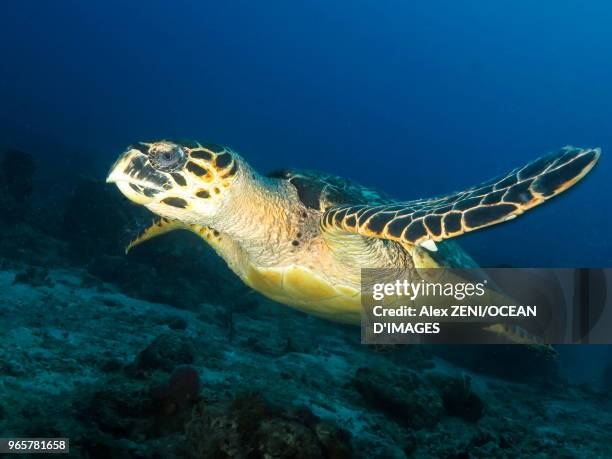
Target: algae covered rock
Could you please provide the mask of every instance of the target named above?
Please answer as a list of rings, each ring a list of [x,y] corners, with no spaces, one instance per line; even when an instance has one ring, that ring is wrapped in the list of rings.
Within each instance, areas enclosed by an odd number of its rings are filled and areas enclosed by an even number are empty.
[[[441,418],[444,410],[442,399],[435,389],[425,384],[417,374],[409,371],[385,372],[379,370],[367,368],[360,368],[353,379],[353,385],[369,405],[384,412],[404,424],[416,429],[434,426]]]
[[[234,401],[210,403],[202,401],[195,407],[192,419],[187,423],[186,430],[187,442],[194,458],[232,458],[236,459],[259,458],[290,459],[294,458],[309,459],[349,459],[352,455],[349,436],[343,431],[320,420],[310,413],[308,416],[293,416],[291,412],[272,405],[258,395],[250,394],[237,397]]]
[[[201,383],[199,375],[196,369],[190,366],[182,365],[174,369],[168,380],[158,385],[152,387],[150,393],[153,399],[158,400],[164,412],[170,414],[180,411],[184,409],[197,398],[201,387]]]
[[[485,404],[479,395],[473,391],[471,384],[471,378],[465,374],[459,377],[449,377],[439,381],[444,407],[449,414],[455,416],[462,418],[470,422],[476,422],[483,416],[485,409]]]
[[[185,365],[193,363],[195,354],[195,347],[191,339],[178,332],[172,331],[161,334],[138,355],[135,362],[135,366],[139,369],[144,370],[161,370],[171,372],[177,365]]]

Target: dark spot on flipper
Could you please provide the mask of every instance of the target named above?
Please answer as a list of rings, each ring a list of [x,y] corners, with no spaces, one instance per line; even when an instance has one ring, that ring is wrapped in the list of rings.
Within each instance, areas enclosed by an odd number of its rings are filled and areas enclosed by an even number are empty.
[[[235,175],[237,173],[238,169],[238,164],[235,160],[230,170],[222,177],[227,178],[228,178]]]
[[[461,211],[470,209],[475,207],[480,204],[480,202],[482,198],[480,197],[476,197],[478,198],[470,198],[461,200],[454,204],[453,209],[455,210],[459,210]]]
[[[425,236],[427,236],[427,232],[424,224],[422,219],[419,219],[412,222],[407,228],[403,236],[403,240],[411,242],[415,242]]]
[[[198,159],[206,160],[209,161],[212,159],[212,155],[210,152],[202,150],[195,150],[197,151],[192,151],[190,154],[191,158]]]
[[[582,150],[580,149],[571,149],[563,150],[560,151],[564,153],[560,157],[551,164],[553,166],[550,168],[554,168],[563,164],[569,161],[574,157],[578,155]]]
[[[434,209],[434,212],[439,215],[443,215],[446,214],[452,210],[452,206],[449,205]]]
[[[214,231],[213,229],[213,234],[216,238],[217,237],[220,235],[219,231],[215,229]]]
[[[187,163],[186,168],[188,171],[200,177],[204,176],[209,173],[206,169],[200,166],[195,163],[191,161]]]
[[[325,225],[330,226],[334,225],[333,224],[333,218],[334,212],[330,212],[332,211],[324,213]]]
[[[517,209],[516,205],[508,204],[497,204],[499,205],[484,206],[469,210],[464,215],[464,221],[469,228],[478,228],[495,222],[500,221],[514,213]]]
[[[519,171],[518,175],[520,180],[528,179],[536,176],[543,172],[551,163],[551,155],[548,155],[537,159],[528,164]]]
[[[196,195],[199,198],[206,199],[210,198],[210,193],[206,190],[201,190],[197,192]]]
[[[138,193],[142,192],[141,191],[141,188],[138,186],[134,184],[131,183],[129,184],[130,188]]]
[[[301,238],[302,237],[302,233],[300,232],[299,231],[296,235],[297,238]]]
[[[490,193],[484,197],[483,201],[482,199],[482,204],[494,204],[500,202],[505,193],[505,190],[499,190]]]
[[[168,198],[164,198],[161,202],[167,205],[174,207],[181,208],[185,208],[187,207],[187,203],[184,199],[176,197],[166,197]]]
[[[186,186],[187,184],[186,180],[185,179],[181,174],[177,173],[172,173],[171,175],[174,180],[178,185],[182,186]]]
[[[334,216],[334,221],[337,226],[341,226],[342,221],[346,214],[349,209],[347,208],[343,208],[335,213]]]
[[[293,246],[297,246],[299,245],[299,241],[295,240],[293,240],[292,243]]]
[[[370,218],[367,223],[367,229],[377,234],[381,234],[386,224],[394,217],[394,213],[386,213],[380,212]]]
[[[442,217],[438,215],[428,215],[424,220],[426,226],[431,234],[435,236],[440,236],[442,233]]]
[[[370,207],[364,207],[357,212],[356,215],[358,221],[359,226],[361,226],[371,217],[380,211],[380,208]]]
[[[409,216],[399,218],[395,218],[387,227],[387,234],[392,237],[399,239],[402,233],[406,227],[413,219]]]
[[[462,227],[461,218],[462,214],[458,212],[452,212],[447,214],[443,216],[444,230],[447,235],[449,235],[461,231]]]
[[[525,204],[531,201],[534,197],[529,188],[533,180],[526,180],[528,181],[521,182],[513,186],[506,191],[503,198],[504,202],[509,202],[521,204]]]
[[[215,158],[215,166],[222,169],[226,167],[230,164],[232,160],[232,156],[228,153],[222,153]]]
[[[566,183],[577,177],[587,166],[595,160],[596,155],[596,151],[589,151],[576,159],[554,170],[548,172],[536,178],[532,188],[535,192],[540,193],[546,197],[553,195],[556,191]]]
[[[517,183],[518,179],[517,174],[514,170],[506,177],[502,180],[496,184],[495,184],[493,189],[496,190],[504,189]]]

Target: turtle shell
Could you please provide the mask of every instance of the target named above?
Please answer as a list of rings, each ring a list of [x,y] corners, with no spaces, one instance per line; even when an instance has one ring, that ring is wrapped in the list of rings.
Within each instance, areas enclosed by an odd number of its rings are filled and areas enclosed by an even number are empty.
[[[393,201],[390,197],[378,191],[364,186],[345,178],[312,170],[284,169],[268,173],[266,177],[282,179],[289,182],[295,187],[301,202],[308,208],[323,211],[334,206],[350,204],[356,205],[361,204],[375,205],[392,203]]]

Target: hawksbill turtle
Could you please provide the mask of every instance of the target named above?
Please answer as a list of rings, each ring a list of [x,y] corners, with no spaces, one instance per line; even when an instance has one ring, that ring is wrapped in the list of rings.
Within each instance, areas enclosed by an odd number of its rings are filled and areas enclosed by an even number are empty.
[[[360,268],[401,268],[409,270],[425,267],[476,267],[475,263],[451,238],[509,220],[561,193],[583,178],[596,165],[601,149],[566,147],[476,186],[435,198],[398,202],[374,190],[337,176],[306,170],[280,170],[264,176],[259,174],[238,154],[230,148],[216,145],[162,140],[138,143],[127,148],[111,168],[106,182],[115,184],[128,199],[147,208],[160,218],[129,245],[128,250],[144,241],[176,229],[187,229],[202,237],[225,260],[232,271],[251,288],[274,300],[314,315],[344,323],[359,323],[361,309]]]

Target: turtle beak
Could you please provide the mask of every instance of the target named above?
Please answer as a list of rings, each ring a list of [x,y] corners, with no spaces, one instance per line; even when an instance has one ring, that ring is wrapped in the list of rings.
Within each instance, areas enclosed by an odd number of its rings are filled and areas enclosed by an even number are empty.
[[[163,192],[168,182],[168,178],[162,173],[153,168],[148,159],[147,155],[137,149],[133,148],[122,154],[111,168],[107,177],[106,182],[115,184],[121,192],[126,197],[136,204],[145,205],[153,202],[158,194]]]
[[[125,172],[133,157],[132,151],[130,150],[121,155],[113,165],[110,169],[106,179],[106,183],[117,183],[123,180],[127,180]]]

